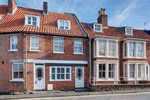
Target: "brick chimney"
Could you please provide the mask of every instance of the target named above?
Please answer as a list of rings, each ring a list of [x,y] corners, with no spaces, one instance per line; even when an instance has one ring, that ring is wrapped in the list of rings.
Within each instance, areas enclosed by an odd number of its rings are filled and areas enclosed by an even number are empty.
[[[48,15],[48,3],[47,2],[43,2],[43,13],[44,15]]]
[[[8,15],[12,15],[16,12],[17,8],[17,4],[15,0],[8,0]]]
[[[102,9],[98,12],[99,16],[97,20],[97,22],[102,24],[103,27],[107,27],[107,20],[106,9],[100,8]]]

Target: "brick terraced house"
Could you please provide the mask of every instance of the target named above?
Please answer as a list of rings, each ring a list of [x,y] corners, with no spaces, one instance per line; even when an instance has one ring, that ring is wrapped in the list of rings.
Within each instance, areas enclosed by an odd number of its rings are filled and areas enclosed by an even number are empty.
[[[43,2],[43,11],[28,8],[18,7],[15,0],[8,0],[8,5],[0,5],[0,91],[19,91],[40,90],[44,90],[63,89],[61,88],[69,89],[89,87],[93,90],[100,88],[101,90],[105,86],[120,86],[139,85],[141,81],[145,80],[150,81],[150,71],[149,67],[150,63],[150,41],[149,43],[150,36],[142,30],[132,29],[132,27],[116,27],[108,26],[106,11],[105,9],[101,9],[98,16],[97,23],[81,23],[75,14],[65,13],[64,14],[58,13],[48,12],[48,6],[47,2]]]

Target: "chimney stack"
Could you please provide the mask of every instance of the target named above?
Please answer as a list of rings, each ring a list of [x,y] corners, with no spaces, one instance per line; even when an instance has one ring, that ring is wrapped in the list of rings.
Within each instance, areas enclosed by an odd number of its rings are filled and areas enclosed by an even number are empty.
[[[43,2],[43,13],[44,15],[48,15],[48,3],[47,2]]]
[[[8,0],[8,15],[12,15],[16,12],[17,8],[17,4],[15,0]]]
[[[103,27],[107,27],[107,20],[106,9],[104,8],[105,9],[101,8],[102,9],[98,12],[99,16],[97,20],[97,22],[102,24]]]

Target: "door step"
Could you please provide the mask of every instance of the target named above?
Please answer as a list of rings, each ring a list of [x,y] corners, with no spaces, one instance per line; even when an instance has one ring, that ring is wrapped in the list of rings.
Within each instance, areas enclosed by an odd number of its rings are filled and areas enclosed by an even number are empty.
[[[75,92],[89,92],[89,89],[87,88],[75,88]]]

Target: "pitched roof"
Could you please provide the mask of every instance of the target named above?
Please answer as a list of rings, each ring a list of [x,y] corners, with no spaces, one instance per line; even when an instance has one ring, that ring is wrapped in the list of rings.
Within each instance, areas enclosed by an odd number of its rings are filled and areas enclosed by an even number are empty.
[[[121,37],[121,39],[130,38],[134,38],[149,39],[150,37],[150,36],[143,31],[144,30],[133,29],[133,36],[126,35],[121,32],[117,29],[117,27],[108,26],[108,28],[103,28],[102,31],[104,32],[96,32],[92,30],[91,29],[87,23],[82,23],[81,25],[86,33],[91,37],[95,36],[96,35],[110,36],[115,37]]]
[[[36,10],[27,8],[19,7],[18,8],[14,15],[7,15],[8,7],[7,5],[0,5],[0,15],[3,15],[3,17],[0,21],[0,32],[13,32],[17,31],[32,32],[39,33],[54,34],[63,35],[80,36],[84,36],[84,35],[75,19],[73,15],[68,15],[59,13],[49,12],[48,11],[48,15],[43,15],[41,10]],[[41,21],[40,24],[40,28],[36,27],[26,26],[24,26],[25,20],[25,14],[36,15],[38,15],[39,16]],[[71,31],[59,30],[57,29],[56,22],[58,19],[69,20],[70,20],[71,24]]]

